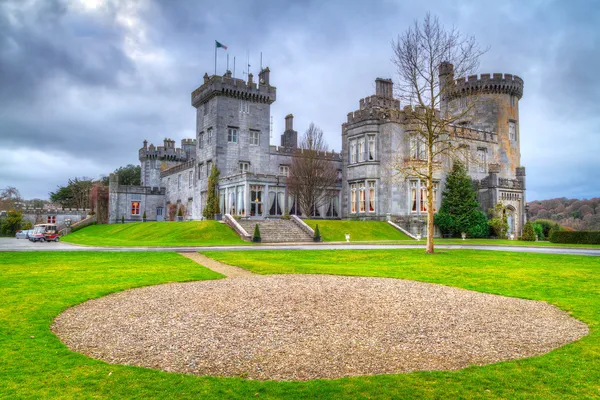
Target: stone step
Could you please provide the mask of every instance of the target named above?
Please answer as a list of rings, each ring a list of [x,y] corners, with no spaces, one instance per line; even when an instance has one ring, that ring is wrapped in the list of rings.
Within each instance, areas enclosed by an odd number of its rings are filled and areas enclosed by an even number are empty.
[[[261,241],[266,243],[273,242],[311,242],[313,238],[291,220],[239,220],[240,225],[252,236],[256,225],[258,223],[261,236]]]

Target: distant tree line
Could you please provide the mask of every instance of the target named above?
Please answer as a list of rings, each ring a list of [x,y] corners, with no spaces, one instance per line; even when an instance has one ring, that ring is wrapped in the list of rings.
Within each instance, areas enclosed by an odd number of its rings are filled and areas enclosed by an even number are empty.
[[[563,227],[581,231],[584,230],[600,231],[600,198],[582,199],[568,199],[563,197],[546,200],[536,201],[529,202],[529,216],[532,221],[541,220],[549,220],[554,221]]]

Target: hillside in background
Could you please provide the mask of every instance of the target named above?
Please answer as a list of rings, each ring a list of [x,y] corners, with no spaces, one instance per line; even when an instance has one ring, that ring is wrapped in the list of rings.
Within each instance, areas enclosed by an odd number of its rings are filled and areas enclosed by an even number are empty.
[[[564,227],[572,228],[576,230],[591,230],[600,231],[600,198],[594,198],[585,200],[561,198],[554,199],[537,201],[537,200],[529,202],[529,216],[531,220],[540,219],[549,219],[557,222]]]

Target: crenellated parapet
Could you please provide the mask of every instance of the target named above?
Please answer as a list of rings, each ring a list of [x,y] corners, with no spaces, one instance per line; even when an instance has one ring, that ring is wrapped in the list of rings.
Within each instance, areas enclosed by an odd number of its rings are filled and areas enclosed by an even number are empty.
[[[161,178],[169,176],[180,172],[191,168],[194,168],[195,160],[190,160],[185,162],[168,168],[163,170],[159,173]]]
[[[276,87],[269,85],[269,70],[267,68],[261,71],[259,82],[257,83],[252,81],[252,74],[249,74],[248,81],[232,77],[229,71],[223,76],[214,75],[210,77],[205,73],[203,85],[192,92],[191,97],[192,106],[196,107],[216,96],[225,96],[260,103],[272,104],[276,99]]]
[[[196,143],[196,139],[182,139],[182,148],[175,147],[175,140],[165,138],[163,146],[155,146],[152,144],[148,145],[148,143],[145,139],[144,145],[139,151],[139,160],[142,161],[156,159],[154,160],[176,161],[183,162],[188,160],[192,154],[188,148],[195,148]]]
[[[447,90],[450,99],[473,94],[489,93],[494,94],[507,94],[515,96],[520,99],[523,95],[523,88],[524,84],[523,79],[515,75],[498,73],[488,74],[472,75],[465,78],[461,78],[448,82],[450,85]]]

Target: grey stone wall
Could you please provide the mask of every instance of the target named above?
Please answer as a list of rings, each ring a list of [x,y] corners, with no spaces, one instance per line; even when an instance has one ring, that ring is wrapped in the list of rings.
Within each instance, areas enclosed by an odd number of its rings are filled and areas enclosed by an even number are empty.
[[[53,210],[41,209],[23,209],[23,218],[33,224],[41,224],[50,223],[49,217],[53,217],[59,229],[63,229],[65,226],[65,220],[70,220],[72,224],[80,221],[86,218],[88,214],[91,210],[87,209],[83,209],[79,210],[75,209],[57,209]]]

